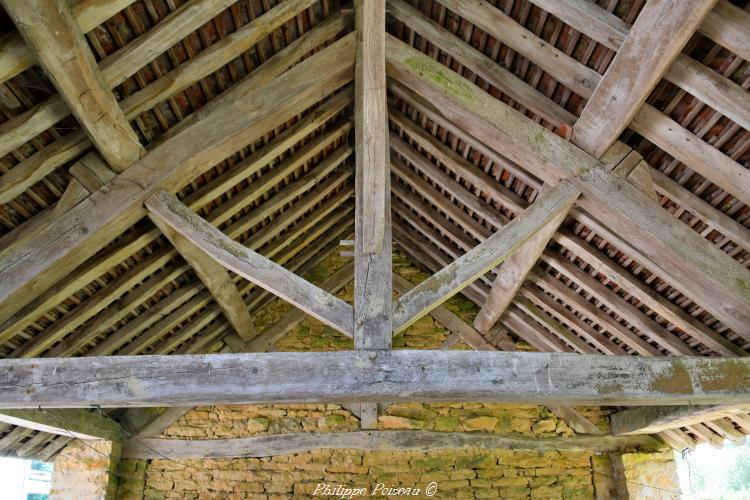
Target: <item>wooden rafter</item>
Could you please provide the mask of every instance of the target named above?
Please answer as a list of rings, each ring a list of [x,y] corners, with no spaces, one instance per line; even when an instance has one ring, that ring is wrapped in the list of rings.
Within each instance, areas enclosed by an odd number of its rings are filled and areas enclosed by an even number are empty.
[[[353,310],[348,304],[315,286],[265,257],[232,240],[188,208],[175,197],[161,190],[148,198],[145,203],[150,213],[158,218],[218,263],[259,286],[277,295],[337,330],[351,334],[353,330]]]
[[[170,227],[169,223],[161,218],[154,212],[150,212],[151,219],[158,228],[195,271],[223,312],[229,322],[241,338],[248,341],[256,335],[254,325],[246,306],[234,282],[228,272],[210,256],[200,249],[189,240]]]
[[[119,441],[121,437],[121,430],[119,424],[97,411],[78,409],[36,409],[27,409],[5,410],[0,413],[0,422],[48,433],[88,440],[93,439],[103,439]]]
[[[502,315],[510,304],[525,281],[528,274],[536,263],[554,234],[567,216],[568,211],[561,211],[543,227],[524,243],[505,261],[497,274],[486,302],[477,314],[473,325],[480,331],[485,332],[490,330]]]
[[[739,413],[747,414],[750,410],[747,406],[710,405],[704,406],[660,406],[631,408],[612,414],[610,418],[613,435],[620,435],[655,434],[667,430],[676,429],[717,419]]]
[[[615,57],[584,108],[573,129],[572,141],[594,157],[600,158],[629,124],[671,63],[675,59],[717,0],[656,0],[648,3],[620,47]]]
[[[2,3],[7,12],[13,19],[21,34],[29,45],[36,59],[51,77],[62,98],[106,161],[118,172],[122,172],[146,153],[105,82],[78,24],[66,4],[52,0],[39,0],[25,1],[7,0]]]

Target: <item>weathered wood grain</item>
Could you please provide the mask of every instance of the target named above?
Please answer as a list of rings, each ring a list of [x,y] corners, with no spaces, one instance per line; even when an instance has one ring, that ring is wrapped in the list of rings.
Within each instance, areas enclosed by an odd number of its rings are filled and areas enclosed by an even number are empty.
[[[560,211],[559,213],[525,242],[516,249],[503,264],[496,276],[487,300],[478,313],[474,321],[474,325],[480,332],[487,333],[499,319],[513,300],[523,284],[529,271],[533,268],[552,237],[567,216],[568,211]]]
[[[575,116],[515,75],[501,66],[481,52],[457,37],[452,33],[403,0],[388,0],[389,13],[427,39],[455,59],[460,61],[466,67],[536,114],[555,125],[571,127],[576,120]]]
[[[69,273],[99,249],[121,234],[145,214],[143,202],[152,189],[159,188],[175,191],[199,174],[266,132],[275,128],[353,79],[354,37],[350,35],[318,52],[279,77],[275,84],[257,87],[251,79],[237,85],[229,92],[192,115],[197,117],[190,125],[152,151],[138,162],[62,217],[57,220],[54,227],[20,245],[0,261],[0,321],[4,321],[57,280]]]
[[[564,438],[543,438],[504,436],[485,433],[448,433],[428,431],[356,431],[321,434],[311,433],[300,433],[217,440],[140,439],[123,441],[122,458],[131,459],[158,459],[166,456],[177,459],[188,458],[222,458],[265,457],[303,453],[317,449],[354,449],[372,451],[427,451],[446,448],[455,449],[475,447],[491,450],[498,449],[588,451],[596,452],[617,451],[652,451],[664,447],[659,441],[650,437],[576,436]]]
[[[210,256],[200,249],[189,240],[170,227],[168,223],[152,212],[151,219],[154,223],[180,254],[191,266],[209,291],[229,322],[241,338],[248,341],[256,335],[255,327],[244,302],[234,282],[226,270]]]
[[[74,437],[85,440],[96,439],[103,439],[119,441],[121,437],[121,430],[119,425],[108,417],[97,410],[76,409],[35,409],[15,409],[0,411],[0,422],[48,433]]]
[[[174,196],[164,191],[159,191],[146,199],[145,203],[149,211],[225,268],[229,269],[259,286],[277,295],[337,330],[344,332],[353,333],[353,311],[351,306],[327,292],[315,286],[279,265],[229,238],[183,204]]]
[[[621,435],[654,434],[666,430],[679,428],[712,420],[736,413],[750,413],[750,407],[746,406],[716,405],[699,405],[697,406],[659,406],[631,408],[614,413],[610,417],[612,434]]]
[[[561,212],[566,213],[574,203],[580,193],[577,189],[567,182],[562,182],[539,198],[526,212],[504,227],[470,251],[399,298],[394,305],[393,328],[394,332],[402,331],[430,310],[460,291],[465,286],[504,260],[540,229],[558,216]]]
[[[717,0],[652,0],[644,7],[582,112],[573,129],[572,141],[594,157],[599,158],[614,142],[630,122],[669,66],[677,56]]]
[[[719,0],[699,28],[700,32],[741,57],[746,61],[750,60],[750,13],[734,5],[728,0]]]
[[[114,356],[78,358],[10,359],[0,360],[0,408],[23,408],[86,407],[94,403],[102,407],[337,402],[453,401],[625,406],[643,405],[750,404],[750,359],[681,357],[683,358],[590,355],[578,354],[465,351],[356,351],[301,353],[256,353],[186,356]]]
[[[52,82],[93,143],[114,170],[121,172],[144,155],[145,151],[99,71],[97,64],[78,24],[65,3],[52,0],[3,0],[3,5],[32,51],[37,61],[51,77]]]

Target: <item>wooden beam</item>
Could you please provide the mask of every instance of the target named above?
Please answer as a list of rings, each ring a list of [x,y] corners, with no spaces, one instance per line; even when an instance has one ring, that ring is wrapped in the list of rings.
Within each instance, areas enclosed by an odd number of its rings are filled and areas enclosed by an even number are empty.
[[[269,326],[255,338],[248,342],[242,344],[242,348],[235,352],[262,352],[266,351],[275,343],[308,318],[307,313],[299,309],[295,309],[283,317],[277,322]],[[340,290],[353,279],[354,266],[350,264],[343,267],[319,284],[320,288],[334,294]]]
[[[52,0],[2,0],[3,5],[31,49],[36,59],[49,75],[59,93],[106,161],[118,172],[122,172],[145,154],[145,150],[118,105],[115,97],[110,91],[101,74],[80,28],[66,4]]]
[[[159,436],[169,427],[193,409],[193,407],[172,407],[166,408],[156,416],[150,419],[143,425],[133,428],[125,428],[123,429],[128,437],[146,438]],[[139,408],[134,408],[126,411],[121,420],[132,422],[135,417],[134,412],[140,412],[147,411]]]
[[[220,264],[261,287],[277,295],[337,330],[353,333],[353,311],[350,305],[315,286],[279,265],[229,238],[183,204],[174,196],[164,191],[160,191],[147,198],[145,203],[150,213],[158,217],[166,224]]]
[[[111,87],[117,86],[175,44],[186,37],[226,9],[232,4],[234,0],[189,0],[160,20],[158,24],[118,50],[106,56],[99,65],[104,79]]]
[[[114,356],[78,358],[7,359],[0,361],[0,408],[74,407],[175,406],[236,404],[421,401],[471,401],[540,404],[631,406],[640,405],[750,404],[750,386],[746,380],[750,371],[750,358],[680,358],[513,352],[380,350],[355,352],[256,353],[183,356]]]
[[[580,192],[569,183],[564,182],[539,197],[537,201],[523,214],[476,247],[399,298],[394,305],[394,332],[401,332],[432,309],[449,298],[475,279],[502,262],[538,231],[561,213],[566,213],[575,202]]]
[[[600,435],[605,433],[596,426],[596,425],[573,408],[569,406],[548,403],[546,406],[550,411],[566,422],[566,424],[579,434],[583,434]]]
[[[439,24],[426,16],[422,12],[403,0],[389,0],[388,5],[390,14],[409,27],[419,33],[470,70],[533,112],[556,126],[571,129],[577,117],[511,72],[507,70]]]
[[[457,334],[459,338],[476,350],[485,351],[494,351],[498,349],[487,341],[477,330],[457,316],[448,309],[442,306],[438,306],[429,313],[431,317],[440,324],[452,332]],[[394,290],[403,295],[415,287],[409,281],[402,277],[394,274],[393,279]]]
[[[589,99],[573,129],[572,141],[595,158],[601,157],[627,126],[668,68],[713,6],[716,0],[652,0],[644,7],[606,72]]]
[[[216,163],[217,159],[226,157],[268,131],[274,129],[350,81],[353,76],[354,37],[350,35],[318,52],[280,76],[273,84],[257,87],[251,79],[238,84],[229,92],[194,114],[197,118],[175,135],[149,152],[145,157],[56,221],[53,227],[16,248],[0,261],[0,321],[4,321],[62,277],[71,272],[99,249],[123,233],[146,213],[142,203],[154,188],[160,188],[175,191]]]
[[[244,302],[234,282],[226,270],[221,265],[186,238],[180,234],[171,227],[155,213],[150,212],[151,219],[158,228],[195,271],[223,312],[228,321],[243,340],[251,340],[256,334],[255,327]]]
[[[739,85],[695,60],[685,54],[679,54],[665,72],[663,77],[699,99],[744,128],[750,130],[750,104],[746,90]],[[630,26],[612,13],[587,0],[533,0],[531,1],[551,13],[572,27],[615,51],[619,51],[630,30]],[[719,0],[701,24],[699,30],[742,57],[743,51],[750,58],[750,14],[732,5],[725,0]],[[748,49],[742,50],[743,42]]]
[[[197,56],[139,91],[128,96],[119,103],[126,117],[131,120],[164,100],[195,83],[240,55],[245,50],[303,10],[310,0],[298,0],[283,3],[273,8],[262,16],[208,48]],[[351,23],[348,16],[336,14],[331,16],[275,54],[259,68],[249,74],[243,81],[252,79],[255,85],[261,86],[288,69],[304,55],[333,37]],[[0,125],[0,155],[8,153],[49,128],[71,113],[59,95],[55,95],[28,111]],[[13,189],[19,193],[70,159],[65,154],[33,155],[36,160],[24,163],[24,168],[5,181],[14,180]],[[80,132],[77,137],[71,136],[67,141],[83,151],[91,147],[91,142]],[[164,137],[173,135],[192,121],[192,115],[168,131]],[[107,80],[110,73],[104,71],[103,75],[107,84],[113,87],[120,82]],[[125,69],[131,71],[138,71],[137,60]],[[52,152],[61,146],[50,145]],[[170,32],[166,37],[174,37],[176,33]],[[154,39],[153,43],[164,43],[159,39]]]
[[[365,218],[363,227],[359,237],[362,239],[362,251],[366,254],[375,254],[381,250],[385,234],[386,209],[390,197],[387,184],[389,177],[387,135],[387,111],[385,65],[385,0],[355,0],[357,40],[357,51],[355,85],[355,120],[357,169],[362,171],[362,184],[364,188],[357,198]]]
[[[0,82],[4,82],[31,67],[36,63],[33,55],[18,32],[11,32],[3,36],[0,40]],[[72,7],[73,14],[82,32],[87,33],[134,2],[136,0],[116,0],[104,2],[100,0],[82,0]]]
[[[303,453],[318,449],[353,449],[371,451],[424,451],[447,448],[451,449],[472,447],[489,450],[504,449],[531,450],[540,451],[548,450],[601,452],[614,451],[653,451],[661,449],[664,445],[657,440],[648,436],[626,437],[601,436],[597,437],[585,436],[542,438],[511,436],[502,436],[486,433],[450,433],[427,431],[356,431],[319,434],[313,433],[299,433],[213,440],[149,439],[128,440],[123,442],[122,459],[158,459],[167,456],[174,459],[199,458],[221,458],[266,457]]]
[[[100,439],[119,441],[121,437],[121,430],[119,424],[97,410],[75,409],[25,409],[3,410],[0,414],[0,422],[48,433],[72,437],[85,440]]]
[[[750,204],[750,175],[745,167],[690,132],[668,116],[648,105],[644,105],[632,118],[628,128],[642,135],[699,174],[736,197],[744,204]]]
[[[557,253],[545,252],[542,258],[568,279],[572,280],[605,305],[628,323],[634,326],[644,335],[665,348],[673,354],[690,356],[698,354],[688,344],[676,335],[660,325],[654,320],[614,292],[593,276],[577,266],[567,258]]]
[[[474,326],[481,332],[485,333],[490,330],[503,314],[518,292],[525,281],[528,274],[536,263],[554,234],[567,216],[569,211],[561,211],[511,254],[501,267],[496,276],[487,300],[478,313],[474,321]]]
[[[563,52],[548,44],[504,14],[501,10],[481,3],[468,8],[461,2],[454,0],[446,0],[446,5],[502,42],[515,50],[585,98],[589,98],[602,78],[598,73]],[[741,166],[706,142],[691,135],[667,116],[645,103],[629,125],[641,127],[638,131],[647,139],[657,144],[668,153],[722,188],[744,200],[750,196],[750,186]],[[671,69],[664,74],[665,78],[695,94],[700,99],[741,124],[750,115],[750,105],[745,97],[746,90],[726,79],[721,80],[715,72],[699,64],[690,64],[689,56],[679,55]],[[612,32],[624,39],[629,32],[628,27],[612,14],[587,1],[583,6],[579,0],[563,0],[550,7],[548,0],[539,0],[557,14],[567,13],[562,18],[573,27],[589,35],[599,36],[604,24]],[[691,78],[682,78],[679,65],[690,67]],[[647,114],[657,121],[653,125],[646,119],[636,119]],[[696,80],[712,83],[705,87],[697,84]],[[459,60],[461,64],[469,66],[470,62],[464,58]],[[740,17],[750,15],[741,10]],[[691,71],[700,69],[697,75]],[[457,59],[460,54],[451,54]]]
[[[750,13],[732,4],[727,0],[719,0],[699,28],[700,32],[736,54],[746,61],[750,60]]]
[[[605,221],[613,232],[629,235],[631,245],[647,253],[650,259],[683,292],[699,300],[701,305],[735,331],[742,332],[750,323],[750,271],[685,225],[675,223],[674,218],[638,188],[612,174],[596,159],[520,114],[439,63],[394,38],[388,37],[387,68],[390,75],[415,91],[429,101],[442,103],[439,112],[447,119],[473,135],[477,141],[481,142],[551,182],[565,176],[587,194],[578,201],[586,211]]]
[[[558,242],[572,251],[579,257],[622,289],[662,317],[714,351],[723,356],[748,356],[747,352],[720,334],[701,322],[631,275],[627,271],[616,264],[603,252],[585,242],[568,231],[561,231],[557,238]],[[614,309],[620,316],[622,311]]]
[[[356,349],[389,349],[391,345],[391,311],[392,307],[390,201],[390,172],[388,160],[388,133],[385,70],[385,0],[356,0],[355,5],[357,36],[357,53],[355,83],[356,206],[355,217],[354,340]]]
[[[441,4],[497,39],[514,50],[528,58],[543,69],[549,72],[547,68],[555,66],[558,70],[554,76],[558,81],[576,93],[587,98],[594,90],[599,79],[598,73],[575,60],[551,44],[533,34],[502,10],[494,6],[490,2],[477,0],[468,1],[464,0],[440,0]],[[535,57],[528,57],[533,53]]]
[[[750,407],[746,406],[712,405],[694,406],[655,406],[631,408],[614,413],[610,417],[612,434],[619,435],[653,434],[667,430],[676,429],[705,422],[737,413],[750,413]]]

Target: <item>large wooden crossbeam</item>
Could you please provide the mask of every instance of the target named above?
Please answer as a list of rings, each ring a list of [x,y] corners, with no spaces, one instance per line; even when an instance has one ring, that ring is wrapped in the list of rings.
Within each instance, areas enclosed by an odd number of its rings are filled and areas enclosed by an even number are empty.
[[[389,74],[429,101],[441,103],[439,112],[447,119],[474,136],[478,140],[550,182],[566,177],[586,194],[579,202],[589,213],[595,213],[616,232],[629,235],[632,245],[648,253],[650,257],[683,291],[696,299],[708,310],[738,332],[746,330],[750,324],[750,271],[685,225],[676,223],[672,215],[665,211],[648,195],[608,171],[598,160],[494,98],[438,62],[392,37],[388,37],[387,66]]]
[[[464,287],[489,270],[506,259],[524,243],[553,220],[559,218],[560,213],[566,213],[572,206],[580,193],[573,185],[567,182],[562,182],[548,192],[543,194],[526,212],[477,246],[399,298],[394,306],[393,330],[397,332],[404,330],[433,308],[457,293]]]
[[[81,358],[10,359],[0,361],[0,408],[73,407],[177,406],[235,404],[384,402],[395,401],[471,401],[540,404],[548,403],[582,405],[750,404],[750,360],[723,358],[656,358],[550,353],[518,353],[471,351],[355,351],[321,353],[256,353],[189,356],[116,356]]]
[[[174,191],[216,163],[268,131],[276,128],[353,79],[354,35],[349,35],[300,63],[270,84],[259,87],[251,79],[239,84],[196,114],[191,123],[63,216],[49,230],[26,241],[0,260],[0,322],[4,320],[40,294],[53,283],[67,274],[145,215],[143,202],[155,187]]]
[[[175,196],[160,190],[147,199],[145,203],[150,213],[183,237],[213,260],[259,286],[277,295],[321,321],[338,330],[351,334],[353,330],[353,311],[351,306],[339,299],[263,256],[228,237],[179,201]]]

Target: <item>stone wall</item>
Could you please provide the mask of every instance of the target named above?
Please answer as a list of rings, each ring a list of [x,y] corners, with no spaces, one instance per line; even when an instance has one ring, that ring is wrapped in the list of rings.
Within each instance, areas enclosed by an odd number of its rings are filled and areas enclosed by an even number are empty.
[[[639,487],[637,483],[658,486],[667,490],[677,489],[674,463],[670,454],[622,454],[623,471],[614,470],[609,457],[585,452],[494,450],[467,448],[421,452],[366,452],[358,450],[316,450],[306,453],[265,458],[192,460],[123,461],[118,472],[121,486],[117,496],[122,499],[209,498],[305,498],[314,495],[340,497],[341,491],[330,488],[364,488],[370,497],[376,488],[420,488],[424,498],[425,488],[434,482],[437,489],[435,497],[482,498],[618,498],[617,491],[635,498],[673,498],[661,490]],[[163,437],[174,439],[214,439],[303,432],[346,432],[358,429],[358,419],[347,410],[337,405],[265,405],[252,406],[199,407],[185,415],[164,432]],[[399,403],[384,408],[378,422],[378,429],[404,429],[493,433],[503,435],[522,435],[538,437],[570,436],[574,431],[543,406],[487,404],[437,404]],[[607,429],[606,411],[580,407],[581,412],[603,429]],[[620,491],[615,480],[622,473]]]
[[[57,455],[53,462],[54,467],[49,498],[53,500],[88,499],[104,499],[108,494],[111,499],[117,486],[116,478],[113,472],[119,450],[119,444],[115,445],[110,441],[100,440],[90,440],[84,441],[74,440]]]

